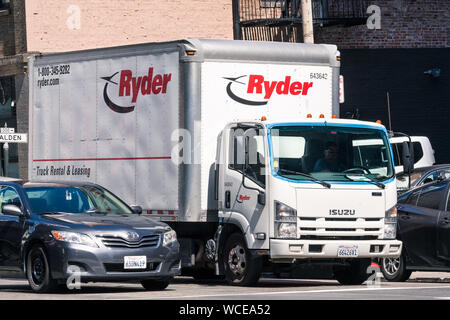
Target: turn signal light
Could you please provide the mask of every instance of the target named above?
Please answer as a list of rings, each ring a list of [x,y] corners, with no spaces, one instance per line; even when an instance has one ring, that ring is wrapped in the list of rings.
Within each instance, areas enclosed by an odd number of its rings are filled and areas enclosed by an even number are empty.
[[[337,115],[335,114],[333,114],[332,117],[333,119],[337,119]]]
[[[319,118],[324,118],[326,117],[322,114],[320,114]]]
[[[312,114],[307,114],[307,118],[312,118]]]
[[[378,124],[382,124],[381,120],[377,120],[376,123]]]

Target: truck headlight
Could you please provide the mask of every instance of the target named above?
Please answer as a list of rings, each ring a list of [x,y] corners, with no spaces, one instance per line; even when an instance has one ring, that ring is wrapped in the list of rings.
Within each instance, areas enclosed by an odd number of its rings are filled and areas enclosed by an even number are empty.
[[[396,232],[397,228],[396,224],[385,224],[384,231],[384,239],[395,239],[396,237]]]
[[[275,238],[297,238],[297,211],[294,209],[280,202],[275,201]]]
[[[397,209],[394,205],[394,207],[387,211],[386,210],[385,217],[385,223],[383,239],[394,239],[396,238],[397,226]]]
[[[85,234],[72,232],[60,231],[52,231],[51,233],[55,239],[61,241],[71,243],[80,244],[89,246],[94,247],[98,247],[95,241],[89,236]]]
[[[171,230],[163,234],[163,245],[165,246],[170,244],[176,241],[177,240],[177,236],[175,231],[173,230]]]

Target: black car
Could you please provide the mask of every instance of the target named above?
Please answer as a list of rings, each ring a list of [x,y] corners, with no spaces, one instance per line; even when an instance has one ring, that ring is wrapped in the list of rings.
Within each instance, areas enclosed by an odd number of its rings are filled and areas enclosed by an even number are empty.
[[[32,289],[37,292],[48,292],[56,289],[78,277],[79,282],[139,280],[144,288],[150,290],[166,288],[173,276],[180,273],[179,243],[176,238],[176,233],[166,224],[154,221],[143,215],[141,207],[130,207],[116,196],[99,185],[86,183],[38,183],[0,182],[0,277],[27,278]]]
[[[381,260],[381,270],[385,278],[390,281],[406,281],[410,276],[413,271],[450,271],[450,180],[446,179],[429,183],[411,190],[399,197],[397,206],[398,212],[398,229],[397,236],[403,243],[403,248],[401,256],[395,259],[387,258]]]
[[[440,165],[426,166],[428,167],[415,168],[411,176],[407,173],[401,172],[396,174],[397,184],[397,190],[399,194],[403,193],[415,187],[438,180],[442,180],[450,178],[450,164],[438,164]],[[410,179],[411,183],[409,184]]]

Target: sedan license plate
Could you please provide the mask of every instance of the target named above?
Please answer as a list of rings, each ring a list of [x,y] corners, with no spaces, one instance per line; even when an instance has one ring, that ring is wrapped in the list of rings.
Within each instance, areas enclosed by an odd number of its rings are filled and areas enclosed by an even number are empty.
[[[147,257],[145,256],[125,256],[124,259],[124,269],[146,269],[147,267]]]
[[[350,246],[346,245],[342,245],[338,247],[337,257],[358,257],[358,246],[356,245]]]

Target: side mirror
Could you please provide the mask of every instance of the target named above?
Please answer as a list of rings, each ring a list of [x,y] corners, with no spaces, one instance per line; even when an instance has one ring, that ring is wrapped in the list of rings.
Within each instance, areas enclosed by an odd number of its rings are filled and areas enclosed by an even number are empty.
[[[133,213],[138,214],[142,214],[142,210],[143,211],[141,206],[140,206],[135,205],[131,206],[131,208],[133,212]]]
[[[408,174],[413,172],[414,168],[414,154],[413,147],[412,143],[409,143],[405,141],[402,144],[402,157],[403,171]]]
[[[23,213],[21,209],[15,205],[9,204],[2,206],[2,212],[4,215],[8,215],[15,216],[19,217],[23,215]]]

